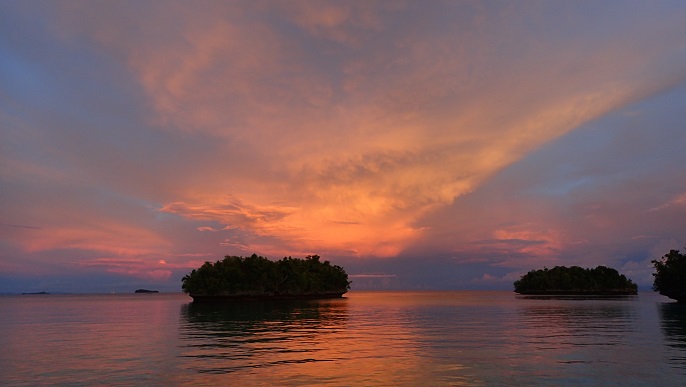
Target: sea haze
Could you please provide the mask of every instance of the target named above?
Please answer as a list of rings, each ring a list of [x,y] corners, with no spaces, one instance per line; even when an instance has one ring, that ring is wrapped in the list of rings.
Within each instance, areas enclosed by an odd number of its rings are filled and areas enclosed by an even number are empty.
[[[351,292],[341,299],[282,302],[246,302],[218,305],[195,304],[184,294],[46,295],[0,296],[0,386],[52,384],[85,385],[381,385],[677,385],[686,380],[686,308],[656,294],[643,292],[638,296],[607,298],[560,297],[556,298],[526,297],[499,291],[460,291],[452,292]]]

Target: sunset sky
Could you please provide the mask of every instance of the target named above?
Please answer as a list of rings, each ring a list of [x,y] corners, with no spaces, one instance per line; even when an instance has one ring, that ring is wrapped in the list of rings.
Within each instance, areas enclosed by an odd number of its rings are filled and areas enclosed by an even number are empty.
[[[531,269],[567,265],[614,267],[648,291],[652,282],[650,261],[686,244],[686,1],[595,1],[557,1],[335,1],[6,1],[0,2],[0,291],[128,292],[140,287],[179,292],[181,277],[207,260],[255,253],[275,259],[316,254],[346,268],[355,289],[512,289],[512,282]]]

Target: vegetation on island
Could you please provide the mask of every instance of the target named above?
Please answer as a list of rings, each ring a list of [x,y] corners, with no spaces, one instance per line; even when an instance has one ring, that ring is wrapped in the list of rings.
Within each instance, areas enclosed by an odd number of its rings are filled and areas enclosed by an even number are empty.
[[[576,266],[569,267],[557,266],[551,269],[546,268],[530,271],[514,283],[514,291],[519,294],[536,295],[637,295],[637,285],[614,269],[603,266],[599,266],[593,269],[586,269]]]
[[[351,282],[343,268],[328,261],[320,261],[319,255],[311,255],[302,259],[288,257],[275,261],[254,254],[248,257],[228,256],[214,263],[206,262],[199,268],[193,270],[182,279],[182,290],[196,300],[216,298],[279,298],[302,297],[339,297],[348,291]]]
[[[142,293],[159,293],[159,291],[155,290],[142,289],[138,289],[134,292],[139,294]]]
[[[656,270],[653,274],[654,278],[653,289],[663,295],[681,302],[686,302],[686,254],[679,253],[679,250],[671,250],[659,260],[651,260]]]

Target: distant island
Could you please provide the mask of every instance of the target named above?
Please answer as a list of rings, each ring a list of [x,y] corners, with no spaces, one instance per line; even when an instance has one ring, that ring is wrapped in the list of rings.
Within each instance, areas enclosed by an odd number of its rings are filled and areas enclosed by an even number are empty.
[[[21,294],[23,295],[45,295],[50,294],[50,293],[43,291],[39,291],[41,292],[27,292]]]
[[[614,269],[603,266],[599,266],[593,269],[586,269],[576,266],[569,267],[557,266],[551,269],[532,270],[514,282],[514,292],[525,295],[637,295],[637,285],[625,276],[620,274]]]
[[[138,289],[134,292],[137,293],[158,293],[160,292],[156,290]]]
[[[227,256],[222,260],[213,263],[207,262],[182,278],[182,290],[190,295],[194,301],[268,299],[309,298],[339,298],[348,291],[351,283],[343,268],[337,265],[331,265],[329,261],[320,261],[319,255],[310,255],[303,259],[286,257],[278,261],[272,261],[264,257],[254,254],[248,257]]]

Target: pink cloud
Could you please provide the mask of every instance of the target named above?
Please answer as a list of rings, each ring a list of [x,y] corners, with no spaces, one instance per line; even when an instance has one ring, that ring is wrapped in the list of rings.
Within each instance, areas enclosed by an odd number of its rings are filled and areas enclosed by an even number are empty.
[[[258,173],[268,173],[270,180],[234,185],[232,199],[219,195],[193,195],[165,204],[162,210],[194,219],[215,220],[263,236],[275,237],[285,246],[350,250],[353,244],[360,253],[391,257],[422,236],[422,230],[412,226],[419,218],[448,204],[477,188],[492,175],[521,159],[524,155],[583,124],[638,99],[660,86],[657,78],[634,83],[625,80],[651,63],[645,53],[621,41],[610,52],[599,42],[583,42],[585,53],[583,62],[552,49],[545,40],[538,46],[513,41],[523,53],[511,67],[496,60],[502,53],[477,48],[502,36],[497,23],[502,15],[483,15],[493,22],[475,25],[485,33],[482,37],[471,37],[446,50],[446,41],[428,36],[401,34],[394,43],[411,50],[398,52],[393,44],[376,53],[349,59],[341,56],[340,84],[349,85],[334,94],[335,85],[322,68],[312,67],[299,56],[302,42],[291,41],[289,37],[277,37],[271,26],[259,22],[249,26],[223,23],[219,20],[186,30],[189,43],[136,56],[132,64],[160,114],[186,127],[276,150],[258,154]],[[339,41],[333,30],[346,27],[355,11],[342,5],[314,9],[307,6],[292,14],[293,20],[316,38]],[[637,61],[624,62],[619,74],[613,58],[620,53]],[[267,84],[257,80],[287,73],[293,76]],[[367,25],[382,35],[388,26],[380,22]],[[486,61],[489,65],[472,71],[469,79],[465,68]],[[253,36],[255,31],[265,41],[258,43],[236,36]],[[527,247],[555,250],[555,237],[547,235],[548,247]],[[274,206],[272,192],[280,192],[280,204]],[[373,78],[379,66],[387,66],[387,71]],[[464,54],[479,50],[480,56],[472,59]],[[248,176],[238,176],[237,181],[251,181]],[[170,62],[169,57],[189,58]],[[436,101],[457,101],[436,105]],[[259,62],[244,62],[259,57]]]
[[[198,227],[197,230],[203,232],[203,231],[212,232],[216,232],[221,231],[208,226],[204,226],[202,227]]]
[[[135,4],[58,3],[6,6],[16,20],[17,45],[2,50],[22,71],[8,78],[18,91],[6,93],[11,111],[0,112],[4,129],[0,170],[3,186],[2,224],[32,226],[2,228],[3,240],[22,255],[62,252],[54,256],[114,257],[112,261],[96,260],[85,266],[162,278],[168,271],[228,251],[275,255],[320,252],[346,257],[393,257],[414,252],[419,257],[436,253],[457,264],[496,268],[512,270],[564,261],[569,253],[584,263],[627,260],[631,252],[677,241],[685,202],[680,171],[669,165],[683,165],[671,149],[667,140],[646,151],[659,136],[679,144],[681,115],[671,112],[674,123],[663,121],[664,111],[677,102],[640,106],[640,101],[652,101],[683,85],[683,11],[633,3],[629,6],[568,4],[555,6],[504,4],[493,7],[478,3],[250,3],[189,5],[181,2]],[[40,99],[26,78],[41,84]],[[579,132],[593,132],[584,141],[573,142]],[[17,267],[4,258],[3,269]],[[535,159],[548,148],[557,152]],[[623,118],[621,132],[612,120]]]
[[[159,281],[165,281],[171,278],[172,274],[171,267],[177,265],[169,265],[163,260],[155,262],[146,259],[126,258],[113,258],[100,258],[84,260],[77,262],[78,266],[101,269],[109,273],[120,274],[148,280]]]
[[[29,252],[37,252],[58,249],[74,249],[114,253],[124,255],[133,255],[152,254],[171,245],[168,241],[151,231],[140,227],[121,224],[105,224],[101,223],[79,227],[74,225],[47,227],[40,232],[27,239],[20,239],[22,248]]]

